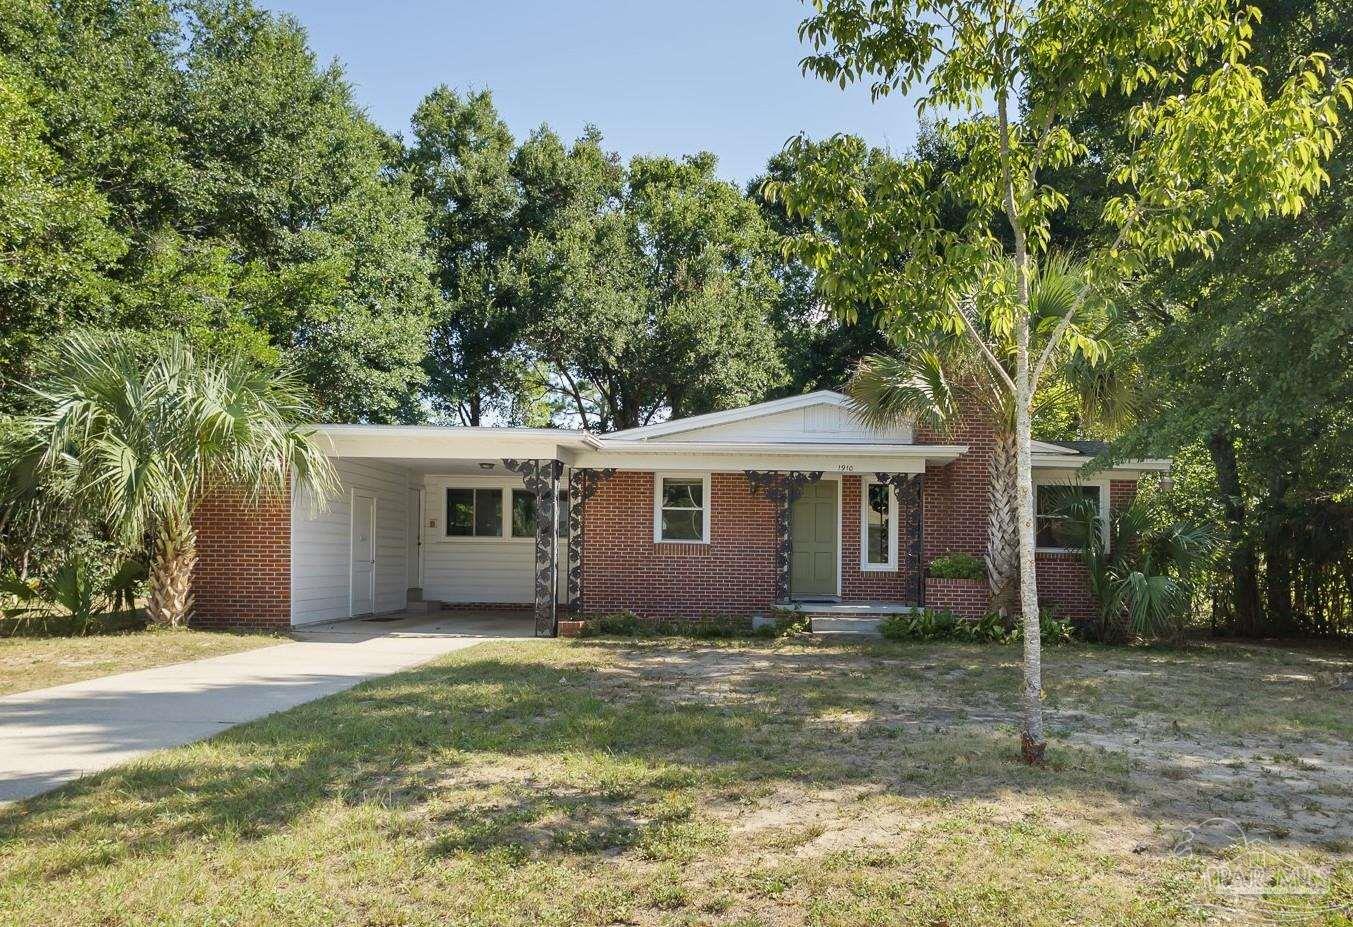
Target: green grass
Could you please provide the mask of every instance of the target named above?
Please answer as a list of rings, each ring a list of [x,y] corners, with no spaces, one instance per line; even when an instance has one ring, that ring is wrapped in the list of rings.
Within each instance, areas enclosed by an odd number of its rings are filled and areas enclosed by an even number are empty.
[[[1353,759],[1347,739],[1353,695],[1330,684],[1353,660],[1330,654],[1214,648],[1168,651],[1065,647],[1047,653],[1051,765],[1033,770],[1017,762],[1013,696],[1019,672],[1015,648],[939,645],[589,640],[490,644],[103,774],[0,812],[0,923],[7,925],[469,925],[680,924],[1149,925],[1206,923],[1229,897],[1210,876],[1218,863],[1253,863],[1268,851],[1289,868],[1314,867],[1333,901],[1353,900],[1349,847],[1338,841],[1353,813]],[[1218,815],[1243,822],[1249,847],[1191,832]],[[1244,682],[1245,711],[1228,710]],[[1312,923],[1348,924],[1331,913]]]
[[[0,695],[59,685],[102,676],[243,651],[281,643],[278,637],[255,634],[157,629],[97,633],[80,636],[0,637]]]

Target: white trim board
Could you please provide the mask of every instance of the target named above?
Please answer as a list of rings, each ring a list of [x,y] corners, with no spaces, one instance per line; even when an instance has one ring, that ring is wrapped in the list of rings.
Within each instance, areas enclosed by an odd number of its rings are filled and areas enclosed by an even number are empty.
[[[707,472],[682,472],[654,472],[653,477],[653,495],[652,504],[653,526],[653,543],[658,544],[710,544],[713,516],[713,506],[711,473]],[[661,537],[662,483],[665,478],[692,480],[698,478],[702,479],[703,518],[702,522],[703,536],[700,540],[665,539]]]
[[[1111,478],[1106,474],[1098,474],[1094,477],[1082,479],[1076,478],[1074,474],[1058,473],[1035,473],[1033,475],[1033,489],[1034,497],[1032,501],[1034,511],[1035,531],[1037,533],[1037,491],[1040,486],[1080,486],[1097,488],[1099,495],[1099,512],[1101,536],[1106,546],[1109,540],[1110,498],[1110,486]],[[1079,554],[1080,548],[1059,548],[1035,547],[1036,553]]]
[[[860,505],[859,519],[860,517],[859,568],[861,572],[882,573],[897,573],[899,560],[898,543],[898,519],[899,515],[898,494],[890,484],[879,482],[875,476],[866,475],[861,478]],[[870,509],[868,503],[868,493],[871,486],[887,486],[888,512],[889,558],[887,563],[881,564],[870,563],[867,558],[868,550],[868,516]]]

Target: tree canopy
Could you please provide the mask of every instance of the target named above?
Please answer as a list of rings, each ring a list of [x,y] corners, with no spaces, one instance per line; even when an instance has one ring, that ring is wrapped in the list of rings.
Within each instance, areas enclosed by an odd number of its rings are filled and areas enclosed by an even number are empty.
[[[1071,355],[1097,364],[1107,351],[1078,318],[1085,302],[1111,297],[1125,283],[1158,263],[1214,255],[1225,225],[1274,216],[1295,217],[1329,180],[1323,166],[1337,139],[1340,110],[1353,104],[1353,81],[1328,74],[1328,55],[1312,50],[1274,87],[1248,58],[1257,10],[1222,0],[1160,2],[1111,6],[1079,0],[1043,0],[1031,4],[986,0],[816,0],[799,34],[814,49],[801,63],[805,72],[842,85],[866,82],[875,98],[911,92],[920,113],[946,112],[938,131],[956,152],[958,165],[935,182],[932,163],[921,158],[862,160],[857,139],[842,135],[819,144],[800,137],[789,144],[802,159],[798,178],[765,187],[791,214],[823,224],[798,237],[798,251],[816,268],[829,295],[882,307],[882,324],[908,335],[942,330],[965,334],[1014,403],[1021,614],[1024,622],[1024,755],[1034,763],[1043,755],[1039,630],[1031,466],[1032,406],[1041,380]],[[1070,200],[1053,173],[1089,155],[1079,122],[1095,100],[1111,93],[1138,98],[1124,114],[1126,144],[1104,178],[1111,184],[1094,233],[1083,242],[1085,273],[1059,319],[1036,319],[1031,310],[1032,281],[1052,242],[1052,219]],[[957,231],[943,223],[945,199],[957,199],[965,218]],[[1014,342],[1014,371],[1007,371],[996,352],[1006,336]]]
[[[318,61],[299,22],[242,0],[0,0],[0,440],[37,401],[28,389],[64,334],[87,329],[135,335],[149,352],[178,335],[195,350],[288,366],[314,395],[314,417],[330,421],[582,425],[601,432],[846,383],[862,358],[888,353],[905,362],[929,345],[962,343],[1012,412],[1021,379],[1040,401],[1026,431],[1044,439],[1113,438],[1116,456],[1176,456],[1176,488],[1157,503],[1187,520],[1217,519],[1228,539],[1200,605],[1219,628],[1328,632],[1353,627],[1353,362],[1349,137],[1338,133],[1353,73],[1350,0],[1096,4],[1078,0],[815,0],[801,31],[811,75],[920,99],[925,120],[914,147],[882,152],[851,136],[793,140],[750,185],[729,184],[698,137],[683,152],[622,160],[595,127],[567,140],[546,125],[515,136],[487,91],[434,87],[412,115],[406,138],[381,131],[359,107],[340,64]],[[0,568],[19,568],[112,543],[103,524],[30,519],[0,508]],[[1096,311],[1033,320],[1020,296],[1042,266],[1072,257],[1083,299],[1113,305],[1114,339]],[[1129,378],[1141,397],[1126,433],[1089,418],[1062,373],[1103,391]],[[1022,317],[1030,350],[1021,374]]]
[[[399,147],[362,114],[338,65],[319,68],[298,22],[236,2],[205,0],[175,6],[155,0],[80,0],[57,7],[37,0],[9,0],[0,22],[0,117],[14,126],[15,187],[7,181],[2,196],[24,203],[47,202],[40,224],[24,222],[5,245],[26,255],[22,280],[7,287],[0,375],[21,380],[32,374],[33,347],[75,326],[185,332],[200,343],[242,348],[263,360],[293,359],[322,398],[320,414],[331,419],[385,421],[415,418],[428,320],[435,304],[421,213],[404,178],[392,169]]]

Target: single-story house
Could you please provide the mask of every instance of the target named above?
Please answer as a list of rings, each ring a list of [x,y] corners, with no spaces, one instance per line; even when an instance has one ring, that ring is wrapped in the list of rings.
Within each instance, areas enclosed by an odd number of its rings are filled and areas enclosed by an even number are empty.
[[[644,618],[754,617],[797,602],[821,610],[890,612],[921,605],[979,615],[987,603],[984,583],[925,578],[925,566],[938,555],[985,551],[992,430],[975,418],[942,435],[911,426],[874,430],[859,423],[841,393],[823,391],[601,435],[566,429],[358,425],[328,425],[318,428],[341,478],[340,495],[320,505],[298,493],[252,505],[230,494],[213,496],[199,508],[194,620],[198,625],[285,628],[404,609],[419,600],[476,608],[534,608],[538,635],[553,635],[560,617],[632,611]],[[1078,554],[1059,548],[1054,503],[1066,492],[1093,493],[1105,513],[1131,499],[1143,474],[1168,470],[1169,461],[1141,459],[1083,476],[1080,468],[1092,457],[1084,447],[1036,443],[1033,464],[1040,515],[1039,599],[1069,618],[1089,617],[1092,607]]]

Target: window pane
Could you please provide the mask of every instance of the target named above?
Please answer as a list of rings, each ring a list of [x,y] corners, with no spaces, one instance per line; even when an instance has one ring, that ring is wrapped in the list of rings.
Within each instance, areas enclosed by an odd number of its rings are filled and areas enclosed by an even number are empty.
[[[523,489],[512,489],[512,500],[511,527],[513,537],[522,538],[534,538],[536,534],[536,501],[533,493]]]
[[[469,536],[473,534],[474,516],[474,491],[469,489],[447,488],[446,493],[446,536]]]
[[[1094,486],[1056,485],[1041,485],[1036,488],[1036,546],[1043,548],[1075,548],[1079,546],[1078,541],[1067,522],[1072,507],[1081,499],[1090,499],[1097,507],[1100,497],[1100,489]]]
[[[699,509],[703,507],[703,479],[663,479],[663,508]]]
[[[888,565],[890,557],[891,530],[888,519],[891,487],[881,484],[870,484],[868,488],[868,507],[866,513],[867,539],[867,563]]]
[[[558,538],[566,538],[568,534],[569,498],[569,494],[568,490],[560,490],[557,498],[556,521],[556,533]]]
[[[680,540],[703,541],[703,512],[699,510],[681,509],[664,509],[662,513],[662,539],[667,540]]]
[[[502,491],[496,488],[475,490],[474,535],[478,537],[500,537],[502,533],[503,516],[502,509]]]

